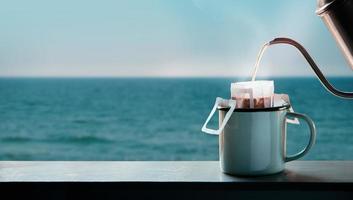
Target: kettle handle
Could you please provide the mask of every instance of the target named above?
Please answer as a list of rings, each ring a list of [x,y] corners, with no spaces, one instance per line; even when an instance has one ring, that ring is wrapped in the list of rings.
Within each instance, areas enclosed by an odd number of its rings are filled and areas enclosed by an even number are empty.
[[[337,97],[345,98],[349,99],[353,99],[353,92],[349,92],[341,91],[337,89],[333,86],[330,83],[325,77],[312,58],[303,46],[297,42],[289,38],[276,38],[268,43],[270,44],[268,45],[281,44],[288,44],[293,46],[297,48],[302,54],[311,67],[314,72],[321,83],[325,88],[327,90]]]
[[[213,135],[219,135],[223,130],[228,121],[233,113],[234,109],[235,111],[236,101],[234,100],[226,100],[219,97],[217,97],[213,108],[206,121],[202,127],[202,132]],[[218,130],[207,128],[207,125],[214,114],[218,106],[229,106],[230,108],[225,117],[221,125]]]

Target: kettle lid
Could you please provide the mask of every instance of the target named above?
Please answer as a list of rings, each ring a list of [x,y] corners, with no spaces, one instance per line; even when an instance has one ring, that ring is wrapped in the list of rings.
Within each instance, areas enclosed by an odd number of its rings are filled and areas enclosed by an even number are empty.
[[[323,14],[325,12],[332,7],[340,3],[342,3],[346,1],[347,0],[317,0],[317,5],[316,14],[319,15]]]

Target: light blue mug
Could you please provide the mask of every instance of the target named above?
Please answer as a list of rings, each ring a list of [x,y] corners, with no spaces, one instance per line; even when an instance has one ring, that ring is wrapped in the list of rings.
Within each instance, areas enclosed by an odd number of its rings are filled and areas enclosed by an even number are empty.
[[[316,130],[313,122],[307,115],[290,112],[290,104],[288,103],[268,108],[252,109],[241,109],[235,108],[236,101],[232,100],[225,100],[218,97],[215,104],[201,131],[214,135],[219,135],[219,150],[221,170],[225,173],[235,175],[252,176],[273,174],[283,171],[285,163],[294,160],[298,159],[307,154],[310,149],[314,144],[316,136]],[[288,117],[300,118],[308,123],[310,131],[310,138],[306,147],[297,154],[289,156],[286,155],[286,122]],[[219,130],[207,129],[207,125],[217,108],[219,111]]]

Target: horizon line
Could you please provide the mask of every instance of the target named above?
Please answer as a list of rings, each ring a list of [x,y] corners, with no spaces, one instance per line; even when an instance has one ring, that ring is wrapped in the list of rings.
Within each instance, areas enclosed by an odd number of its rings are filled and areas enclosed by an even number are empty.
[[[199,79],[206,78],[247,78],[251,79],[251,77],[247,76],[0,76],[1,79],[6,78],[49,78],[47,79],[54,78],[60,78],[65,79],[65,78],[69,79],[72,78],[83,79],[96,78],[100,78],[104,79],[105,78],[110,79],[119,78],[123,79],[134,78],[140,79],[138,78],[153,79],[175,79],[179,78],[183,79],[184,78],[201,78]],[[289,76],[285,75],[281,76],[275,75],[277,76],[258,76],[257,78],[263,79],[272,78],[317,78],[317,76],[313,75],[299,75]],[[329,76],[324,76],[327,78],[353,78],[353,75],[327,75]]]

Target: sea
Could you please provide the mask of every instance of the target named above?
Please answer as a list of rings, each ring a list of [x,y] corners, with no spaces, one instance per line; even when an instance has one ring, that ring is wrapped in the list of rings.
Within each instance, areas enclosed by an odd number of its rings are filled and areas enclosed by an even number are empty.
[[[0,78],[0,160],[162,160],[218,160],[218,137],[201,133],[201,128],[209,113],[217,97],[230,98],[230,86],[232,82],[246,80],[241,78]],[[296,78],[267,78],[275,80],[275,92],[288,94],[295,112],[304,113],[311,117],[317,126],[317,139],[314,146],[304,160],[353,160],[353,100],[337,98],[325,90],[316,78],[294,77]],[[299,151],[307,144],[309,137],[308,127],[304,122],[299,125],[288,125],[287,140],[287,154],[293,154]],[[332,77],[328,79],[339,89],[353,91],[353,78]],[[212,120],[211,126],[216,127],[218,118]]]

